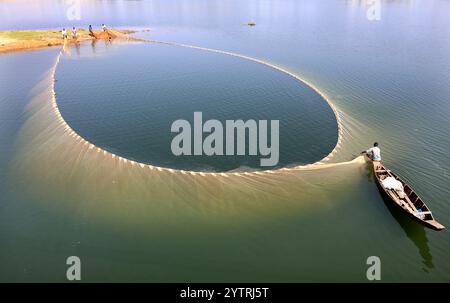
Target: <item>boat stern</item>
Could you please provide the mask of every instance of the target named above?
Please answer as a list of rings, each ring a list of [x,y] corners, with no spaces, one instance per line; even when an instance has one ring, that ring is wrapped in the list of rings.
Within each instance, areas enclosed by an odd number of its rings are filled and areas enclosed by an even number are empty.
[[[425,221],[429,224],[430,228],[434,229],[435,230],[440,231],[446,228],[444,227],[446,226],[444,226],[438,222],[434,220],[428,220],[430,221]]]

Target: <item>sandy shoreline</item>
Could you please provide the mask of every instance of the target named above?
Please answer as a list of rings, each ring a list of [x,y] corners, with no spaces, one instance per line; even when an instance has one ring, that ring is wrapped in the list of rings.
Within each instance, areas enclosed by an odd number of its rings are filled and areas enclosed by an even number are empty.
[[[124,38],[129,38],[128,34],[134,33],[136,31],[110,29],[106,32],[97,30],[93,32],[93,35],[84,29],[78,29],[77,38],[75,39],[71,37],[71,31],[68,30],[69,39],[64,40],[60,30],[12,30],[10,31],[0,30],[0,53],[4,53],[29,50],[62,45],[65,43],[74,44],[86,41],[90,41],[96,39],[111,39],[123,37]]]

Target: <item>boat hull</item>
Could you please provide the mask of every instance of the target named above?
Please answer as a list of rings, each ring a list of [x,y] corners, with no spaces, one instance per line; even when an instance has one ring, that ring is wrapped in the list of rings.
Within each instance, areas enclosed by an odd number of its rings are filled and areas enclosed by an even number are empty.
[[[437,222],[433,221],[438,224],[432,224],[426,221],[422,220],[411,213],[407,211],[397,203],[391,200],[393,199],[389,196],[389,195],[384,189],[377,178],[377,181],[376,183],[379,190],[384,199],[385,199],[390,202],[391,206],[392,205],[402,213],[417,223],[425,226],[431,229],[438,231],[445,229],[445,227]]]
[[[376,180],[376,183],[379,190],[384,199],[388,201],[392,204],[404,214],[414,221],[428,228],[438,231],[445,229],[445,226],[444,226],[435,220],[430,211],[428,215],[426,215],[431,217],[431,219],[426,219],[426,220],[416,216],[415,214],[408,210],[406,206],[405,207],[406,202],[402,200],[397,203],[389,193],[387,189],[384,188],[381,182],[380,175],[384,174],[388,176],[394,177],[410,190],[408,194],[408,198],[412,196],[416,197],[419,202],[422,206],[421,207],[428,211],[429,209],[427,205],[423,201],[412,189],[411,187],[398,177],[398,176],[391,172],[378,161],[373,161],[367,156],[368,161],[370,161],[372,165],[373,173]],[[382,173],[379,172],[382,171]],[[413,209],[416,210],[416,208]]]

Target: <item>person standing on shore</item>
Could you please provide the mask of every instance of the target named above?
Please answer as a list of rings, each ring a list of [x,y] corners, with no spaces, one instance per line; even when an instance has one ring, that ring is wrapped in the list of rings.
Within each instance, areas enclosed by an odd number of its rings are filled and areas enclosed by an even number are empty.
[[[105,33],[107,30],[106,25],[104,24],[102,24],[102,28]]]
[[[62,31],[62,37],[63,39],[67,39],[67,32],[65,28],[63,28]]]
[[[72,29],[72,35],[73,39],[77,39],[77,30],[74,26]]]
[[[93,31],[92,25],[89,25],[89,33],[92,37],[97,38],[94,32]]]

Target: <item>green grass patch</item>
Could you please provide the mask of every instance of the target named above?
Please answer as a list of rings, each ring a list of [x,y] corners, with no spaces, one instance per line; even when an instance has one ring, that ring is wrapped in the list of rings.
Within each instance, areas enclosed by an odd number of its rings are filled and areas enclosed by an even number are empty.
[[[0,36],[7,39],[20,40],[45,40],[50,39],[61,38],[62,35],[60,30],[18,30],[8,31],[2,30],[0,32]],[[87,35],[87,30],[82,29],[78,29],[78,34],[79,36],[83,35]],[[71,34],[71,30],[67,28],[67,32],[70,37]]]

